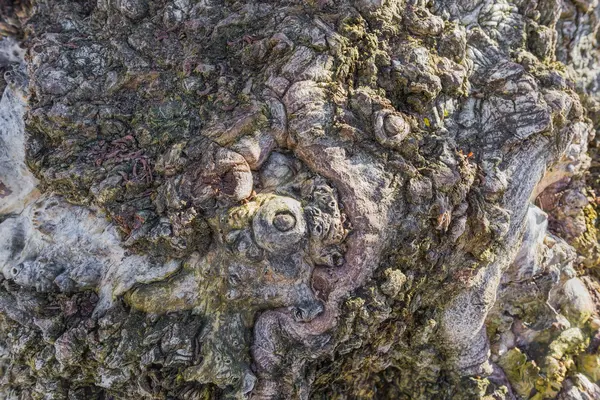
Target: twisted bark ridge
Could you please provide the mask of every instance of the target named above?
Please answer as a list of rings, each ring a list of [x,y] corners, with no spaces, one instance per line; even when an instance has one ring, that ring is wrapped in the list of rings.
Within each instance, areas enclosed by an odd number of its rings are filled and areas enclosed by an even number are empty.
[[[530,399],[600,399],[600,268],[594,188],[599,187],[595,130],[600,121],[599,3],[595,0],[316,0],[306,1],[160,0],[34,1],[2,4],[0,68],[5,72],[0,114],[0,398],[6,399]]]

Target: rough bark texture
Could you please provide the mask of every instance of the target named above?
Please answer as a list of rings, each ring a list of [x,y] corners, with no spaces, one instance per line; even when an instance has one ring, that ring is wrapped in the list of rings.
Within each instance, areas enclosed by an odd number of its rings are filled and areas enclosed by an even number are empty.
[[[0,107],[0,399],[516,399],[600,399],[600,349],[600,264],[594,189],[600,189],[595,129],[600,122],[600,6],[596,0],[320,0],[308,1],[158,0],[0,1],[2,17],[0,63],[6,86]]]

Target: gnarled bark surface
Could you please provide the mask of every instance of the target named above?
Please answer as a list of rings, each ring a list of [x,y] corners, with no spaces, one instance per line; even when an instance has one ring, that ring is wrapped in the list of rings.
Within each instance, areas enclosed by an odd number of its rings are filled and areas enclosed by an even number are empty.
[[[37,1],[0,5],[5,20],[0,29],[14,38],[1,41],[0,63],[7,83],[0,105],[0,353],[2,399],[172,399],[241,398],[264,399],[433,399],[600,399],[600,282],[596,223],[597,149],[594,130],[600,119],[598,31],[600,4],[575,0],[383,0],[299,1],[159,0]]]

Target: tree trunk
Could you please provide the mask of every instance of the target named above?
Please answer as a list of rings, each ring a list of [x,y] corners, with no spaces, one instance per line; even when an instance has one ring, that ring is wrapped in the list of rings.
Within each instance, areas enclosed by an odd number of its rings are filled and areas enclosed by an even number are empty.
[[[570,0],[311,0],[307,1],[159,0],[0,1],[3,18],[0,65],[6,80],[0,111],[0,399],[508,399],[600,399],[600,279],[595,187],[599,185],[595,128],[600,122],[599,2]]]

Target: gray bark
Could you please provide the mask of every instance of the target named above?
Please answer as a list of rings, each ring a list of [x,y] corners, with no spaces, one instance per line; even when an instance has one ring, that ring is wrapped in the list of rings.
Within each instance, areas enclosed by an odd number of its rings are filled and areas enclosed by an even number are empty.
[[[598,31],[600,4],[576,0],[382,0],[302,1],[156,0],[40,1],[0,4],[3,16],[0,61],[6,86],[0,106],[0,398],[11,399],[386,399],[600,399],[598,244],[594,190],[597,185],[595,130],[600,119]]]

